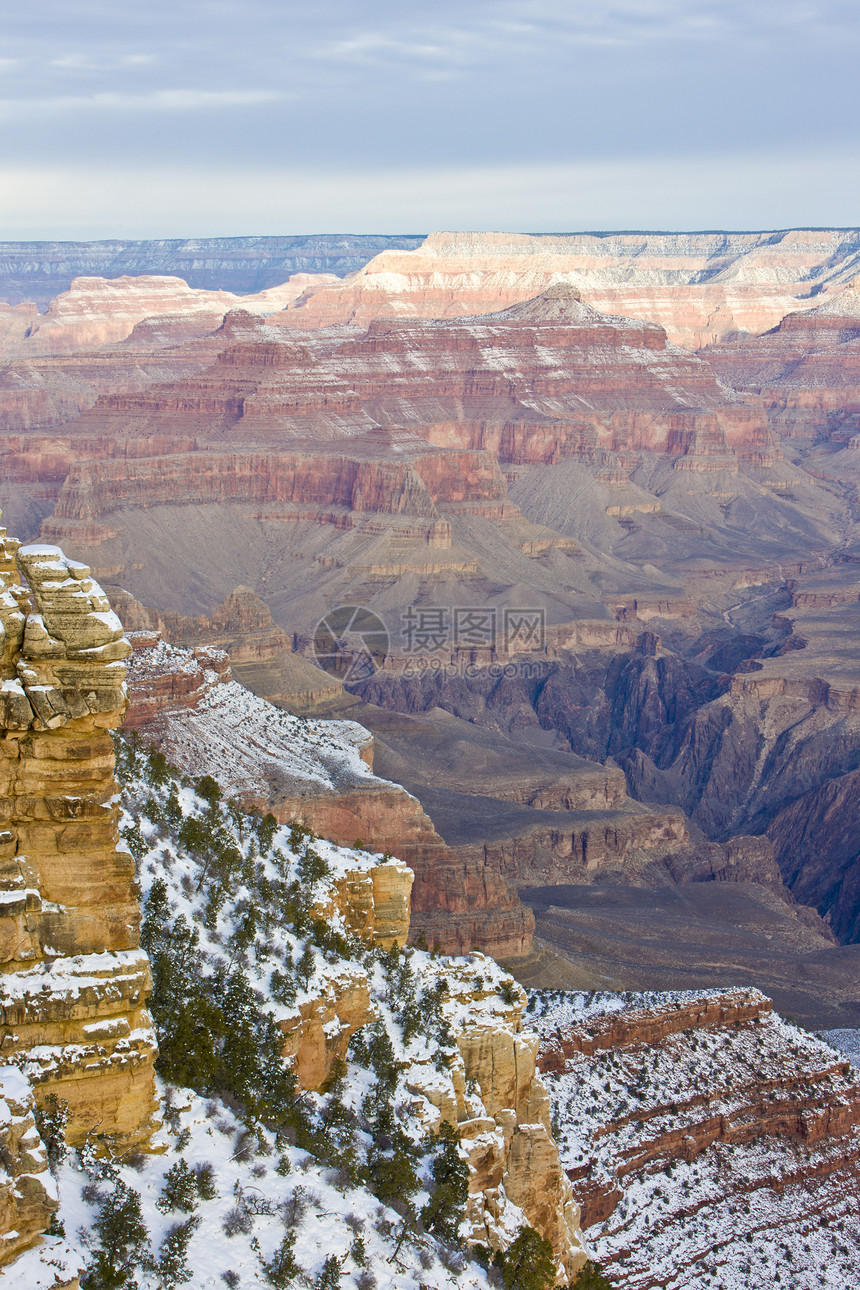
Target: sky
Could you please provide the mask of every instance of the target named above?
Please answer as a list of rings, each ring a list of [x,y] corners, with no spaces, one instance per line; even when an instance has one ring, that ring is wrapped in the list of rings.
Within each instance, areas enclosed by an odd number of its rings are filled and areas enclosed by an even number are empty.
[[[399,233],[478,228],[536,232],[617,229],[769,228],[860,225],[860,117],[856,105],[860,12],[855,0],[439,0],[431,4],[388,0],[141,0],[134,6],[102,0],[31,0],[0,12],[0,238],[176,237],[325,232]]]

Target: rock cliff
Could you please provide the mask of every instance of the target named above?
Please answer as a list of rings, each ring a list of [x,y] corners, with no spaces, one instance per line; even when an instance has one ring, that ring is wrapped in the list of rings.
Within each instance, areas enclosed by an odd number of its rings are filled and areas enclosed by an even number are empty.
[[[823,286],[853,276],[858,231],[792,230],[784,233],[592,234],[543,235],[435,232],[414,250],[384,250],[347,281],[310,290],[277,321],[305,328],[348,321],[365,325],[374,318],[395,316],[456,317],[528,299],[556,282],[569,283],[600,310],[654,321],[665,327],[672,340],[691,349],[739,332],[763,333]]]
[[[470,1240],[497,1250],[506,1246],[517,1209],[522,1212],[529,1224],[550,1241],[566,1277],[573,1280],[587,1258],[580,1231],[579,1210],[561,1165],[551,1129],[547,1092],[536,1070],[537,1036],[521,1029],[525,997],[520,991],[515,1003],[505,1003],[489,975],[490,963],[480,955],[445,972],[448,999],[442,1007],[456,1037],[458,1055],[439,1078],[439,1071],[413,1063],[407,1074],[407,1088],[425,1101],[417,1107],[428,1129],[436,1131],[443,1120],[454,1127],[468,1156],[470,1169],[469,1198],[466,1214]]]
[[[214,331],[220,324],[225,314],[236,307],[261,315],[283,308],[316,281],[312,276],[300,274],[292,277],[282,285],[253,295],[241,297],[225,291],[204,291],[191,289],[181,278],[155,275],[124,276],[111,280],[98,277],[75,277],[68,290],[52,299],[46,312],[31,319],[23,336],[16,341],[14,333],[8,336],[4,351],[25,358],[32,355],[97,349],[125,340],[141,322],[162,317],[187,320],[200,316],[207,331]],[[322,275],[322,281],[337,281],[332,275]]]
[[[177,276],[194,289],[237,293],[245,295],[283,284],[294,273],[345,275],[361,267],[367,260],[387,247],[411,248],[419,245],[423,238],[370,235],[322,235],[258,237],[45,242],[0,242],[0,300],[38,302],[41,307],[70,286],[73,279],[83,276],[112,280],[124,276],[158,275]]]
[[[22,1252],[38,1240],[57,1209],[56,1187],[48,1171],[47,1155],[35,1125],[32,1087],[26,1077],[14,1066],[0,1067],[0,1146],[2,1150],[3,1176],[0,1182],[0,1266],[10,1263]]]
[[[782,436],[797,440],[824,440],[847,444],[858,431],[860,399],[860,280],[854,279],[840,288],[819,295],[813,308],[788,313],[776,327],[761,336],[711,346],[703,353],[713,368],[736,388],[746,390],[760,398],[767,410],[770,424]]]
[[[405,860],[416,873],[411,905],[413,932],[447,952],[459,953],[479,947],[507,958],[528,952],[534,920],[500,870],[477,857],[465,858],[448,849],[417,799],[397,784],[374,775],[371,769],[373,741],[367,730],[355,722],[318,720],[292,716],[246,690],[232,679],[226,655],[165,644],[142,632],[128,672],[131,702],[127,723],[189,773],[214,775],[225,791],[249,809],[273,813],[280,822],[296,822],[347,846],[360,839]],[[240,724],[246,735],[241,745],[236,745],[235,730]]]
[[[68,561],[56,547],[18,547],[3,532],[0,607],[4,632],[0,697],[3,811],[0,988],[3,1010],[0,1051],[32,1078],[39,1099],[53,1092],[70,1104],[69,1138],[77,1142],[98,1122],[103,1132],[129,1143],[147,1140],[152,1128],[154,1042],[145,1005],[150,983],[147,958],[139,949],[139,910],[132,857],[118,846],[116,792],[111,730],[119,724],[126,706],[125,660],[131,652],[120,623],[86,567]]]

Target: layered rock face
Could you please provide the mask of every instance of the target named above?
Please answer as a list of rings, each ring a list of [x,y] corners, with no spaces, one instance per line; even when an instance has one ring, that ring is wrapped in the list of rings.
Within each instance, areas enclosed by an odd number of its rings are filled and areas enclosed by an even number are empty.
[[[278,1023],[284,1035],[283,1056],[291,1062],[301,1088],[320,1090],[332,1075],[338,1062],[345,1060],[351,1036],[378,1016],[372,1001],[367,970],[353,962],[340,962],[327,967],[322,985],[298,1005],[294,1014]],[[414,874],[402,861],[389,858],[382,860],[362,855],[351,866],[341,867],[328,885],[325,895],[311,906],[311,916],[339,926],[369,945],[387,949],[405,946],[410,930],[410,896]]]
[[[587,300],[601,310],[651,320],[665,327],[672,341],[693,349],[737,332],[762,333],[823,285],[850,278],[858,241],[858,231],[793,230],[782,234],[607,234],[533,235],[494,233],[434,233],[413,251],[384,250],[348,281],[310,290],[277,321],[305,328],[349,321],[365,325],[374,318],[398,316],[456,317],[529,299],[555,282],[566,282],[582,291]]]
[[[280,285],[295,273],[343,275],[353,272],[385,248],[410,248],[419,245],[423,238],[374,235],[319,235],[310,236],[165,239],[155,241],[113,240],[86,242],[0,242],[0,300],[37,302],[43,306],[80,276],[97,276],[111,281],[123,276],[156,275],[177,276],[194,289],[213,291],[226,291],[244,295]]]
[[[51,300],[46,312],[31,319],[24,335],[15,343],[14,333],[8,336],[4,351],[24,357],[47,353],[61,353],[112,345],[129,337],[139,322],[164,316],[188,319],[200,314],[210,330],[215,330],[229,310],[239,307],[261,315],[283,308],[317,282],[312,276],[299,274],[278,286],[250,296],[240,297],[229,292],[192,290],[181,278],[155,275],[124,276],[111,280],[99,277],[76,277],[67,290]],[[338,281],[331,275],[323,275],[321,281]]]
[[[504,461],[524,463],[551,461],[561,452],[647,447],[676,454],[768,448],[769,442],[760,409],[727,396],[706,364],[667,343],[665,331],[655,324],[605,315],[581,302],[578,289],[559,283],[532,300],[496,313],[455,320],[371,323],[365,335],[343,341],[309,370],[311,338],[274,345],[266,337],[224,351],[215,365],[185,388],[163,388],[145,395],[106,397],[75,428],[86,433],[139,436],[172,423],[185,430],[230,429],[231,437],[259,443],[288,426],[292,436],[341,437],[345,420],[364,433],[385,425],[405,425],[438,447],[490,451]],[[462,500],[480,500],[473,487],[462,493]]]
[[[126,724],[160,747],[170,759],[192,775],[213,774],[226,793],[250,809],[274,813],[278,821],[300,823],[320,835],[350,846],[358,839],[404,859],[416,873],[411,903],[413,935],[454,954],[480,947],[504,957],[522,955],[530,948],[533,920],[500,870],[476,857],[467,860],[447,848],[417,799],[398,785],[371,773],[373,740],[366,729],[354,722],[314,720],[292,716],[249,692],[232,679],[226,656],[206,649],[188,650],[140,633],[129,673],[131,704]],[[237,746],[235,731],[241,726],[245,737]]]
[[[825,440],[846,445],[860,429],[860,280],[854,279],[841,289],[826,292],[821,303],[808,310],[788,313],[775,329],[760,337],[709,347],[704,354],[717,372],[737,388],[747,390],[759,397],[767,409],[770,423],[780,435],[799,440]]]
[[[443,1072],[413,1063],[408,1075],[408,1089],[425,1100],[414,1105],[430,1132],[446,1121],[454,1127],[469,1158],[470,1174],[466,1219],[469,1240],[494,1249],[506,1248],[522,1217],[550,1242],[566,1278],[574,1280],[586,1257],[580,1230],[580,1216],[551,1131],[549,1099],[536,1070],[537,1035],[522,1031],[523,993],[513,1003],[503,1003],[485,976],[490,963],[473,954],[470,961],[445,972],[449,995],[443,1007],[456,1036],[458,1058]]]
[[[59,549],[44,546],[17,548],[3,533],[0,610],[4,630],[0,698],[3,821],[0,926],[0,994],[4,1017],[0,1051],[29,1075],[40,1099],[53,1092],[70,1104],[69,1140],[79,1142],[93,1125],[127,1143],[144,1141],[153,1129],[155,1045],[145,1005],[150,982],[147,958],[139,949],[139,909],[132,856],[118,849],[116,793],[111,730],[119,724],[126,706],[125,660],[131,651],[121,625],[86,567],[67,560]]]
[[[588,1241],[613,1286],[689,1288],[717,1283],[763,1290],[787,1274],[791,1285],[823,1285],[825,1273],[841,1285],[854,1284],[860,1251],[856,1229],[856,1194],[860,1163],[860,1085],[857,1071],[837,1052],[776,1016],[760,992],[735,990],[710,994],[537,996],[533,1001],[533,1022],[542,1038],[538,1061],[558,1123],[561,1158],[579,1204]]]

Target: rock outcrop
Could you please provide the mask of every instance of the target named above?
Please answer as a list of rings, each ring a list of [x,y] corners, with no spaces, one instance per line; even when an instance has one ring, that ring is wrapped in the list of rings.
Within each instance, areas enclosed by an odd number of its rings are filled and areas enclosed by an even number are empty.
[[[15,1066],[0,1067],[0,1155],[3,1173],[0,1177],[0,1266],[6,1265],[39,1239],[57,1208],[56,1186],[48,1171],[48,1159],[34,1120],[34,1100],[31,1084]]]
[[[321,988],[299,1003],[296,1013],[279,1023],[284,1035],[284,1056],[292,1063],[300,1087],[320,1090],[333,1073],[337,1063],[345,1058],[351,1037],[376,1017],[367,970],[354,963],[346,962],[328,967]],[[410,931],[410,894],[414,874],[402,861],[364,856],[353,866],[333,877],[326,896],[312,906],[311,915],[332,924],[337,915],[345,929],[369,945],[387,949],[405,946]]]
[[[0,1053],[30,1076],[39,1099],[52,1092],[69,1103],[69,1140],[80,1141],[93,1126],[125,1143],[144,1142],[152,1131],[155,1045],[145,1005],[150,982],[147,958],[139,949],[139,909],[132,856],[118,847],[116,793],[111,730],[119,724],[126,706],[125,661],[131,651],[119,621],[87,568],[66,559],[57,547],[18,547],[2,533],[0,613],[3,629],[0,705],[3,834],[0,864],[0,1000],[3,1004]]]
[[[407,1087],[424,1101],[414,1108],[431,1132],[444,1121],[454,1126],[469,1159],[470,1175],[466,1217],[470,1241],[496,1249],[506,1248],[522,1217],[551,1243],[565,1278],[573,1279],[587,1258],[580,1233],[579,1213],[551,1131],[548,1096],[535,1068],[538,1037],[521,1029],[525,998],[521,991],[511,992],[512,1002],[504,1002],[489,975],[490,963],[474,954],[467,963],[456,963],[444,973],[448,993],[443,1008],[456,1037],[458,1055],[444,1072],[412,1064]]]
[[[857,1072],[839,1053],[773,1014],[769,1000],[755,990],[665,995],[536,996],[532,1016],[542,1038],[538,1061],[559,1126],[560,1154],[581,1211],[587,1239],[613,1286],[687,1288],[719,1283],[762,1289],[787,1273],[791,1284],[813,1284],[808,1278],[827,1267],[841,1284],[851,1284],[859,1246],[852,1214],[860,1166],[860,1085]]]
[[[190,774],[213,774],[227,795],[237,798],[247,809],[273,814],[281,822],[295,822],[346,846],[358,840],[403,859],[415,871],[412,905],[412,935],[453,954],[480,948],[506,958],[528,953],[534,920],[500,870],[477,857],[466,860],[447,847],[417,799],[397,784],[375,776],[371,770],[373,737],[358,723],[297,717],[272,706],[233,681],[226,655],[203,648],[195,651],[170,645],[147,632],[132,636],[137,646],[129,671],[131,703],[126,723]],[[241,725],[245,735],[237,746],[235,731]]]

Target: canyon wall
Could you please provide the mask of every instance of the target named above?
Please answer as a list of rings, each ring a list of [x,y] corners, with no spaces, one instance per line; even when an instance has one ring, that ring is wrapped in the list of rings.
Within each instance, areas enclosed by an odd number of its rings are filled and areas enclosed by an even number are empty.
[[[212,774],[229,796],[236,797],[246,809],[273,813],[280,822],[297,822],[345,846],[358,840],[403,859],[416,873],[411,899],[412,933],[450,954],[480,948],[504,958],[529,952],[534,919],[499,869],[477,857],[466,858],[448,848],[417,799],[400,786],[372,774],[372,738],[363,727],[352,721],[327,721],[289,715],[234,682],[226,656],[210,650],[172,646],[145,632],[131,635],[137,647],[128,669],[131,704],[126,723],[190,774]],[[235,731],[240,724],[246,736],[238,746]]]
[[[466,1209],[467,1239],[495,1250],[505,1249],[518,1222],[517,1212],[551,1243],[565,1279],[573,1282],[586,1260],[579,1213],[551,1131],[548,1093],[537,1073],[538,1036],[523,1029],[524,993],[519,989],[502,999],[489,973],[491,962],[478,953],[444,971],[448,997],[442,1007],[455,1032],[457,1053],[441,1073],[429,1061],[425,1066],[413,1063],[407,1077],[409,1090],[421,1099],[414,1107],[429,1131],[437,1131],[443,1121],[453,1126],[469,1160],[469,1196]]]
[[[787,314],[774,329],[761,336],[711,346],[704,352],[711,367],[736,388],[749,391],[762,401],[773,429],[785,438],[807,441],[825,440],[847,445],[860,428],[860,279],[853,279],[841,289],[827,292],[822,302],[812,309]]]
[[[628,233],[547,235],[438,232],[412,251],[384,250],[346,282],[312,288],[275,321],[304,328],[349,321],[364,325],[378,317],[409,316],[451,318],[503,307],[534,296],[557,281],[577,287],[589,302],[605,312],[648,319],[665,327],[672,341],[693,349],[739,332],[762,333],[819,291],[851,278],[860,236],[856,230],[791,230],[779,233]]]
[[[44,306],[60,292],[68,289],[73,279],[84,275],[113,279],[123,276],[156,275],[178,276],[194,289],[249,294],[282,284],[293,274],[301,273],[342,275],[353,272],[386,247],[410,248],[421,244],[421,236],[319,234],[294,236],[95,241],[91,242],[0,242],[0,301],[34,301]]]

